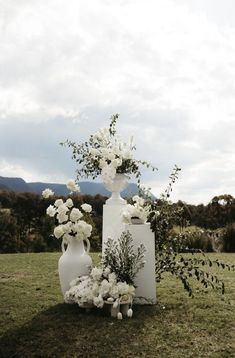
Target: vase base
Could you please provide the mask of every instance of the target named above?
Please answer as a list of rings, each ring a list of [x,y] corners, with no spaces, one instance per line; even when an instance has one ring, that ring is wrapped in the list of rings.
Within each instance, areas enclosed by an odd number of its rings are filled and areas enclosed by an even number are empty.
[[[110,197],[112,198],[107,199],[106,202],[107,205],[125,205],[127,204],[126,200],[122,199],[124,198],[118,197],[120,198],[116,198]]]

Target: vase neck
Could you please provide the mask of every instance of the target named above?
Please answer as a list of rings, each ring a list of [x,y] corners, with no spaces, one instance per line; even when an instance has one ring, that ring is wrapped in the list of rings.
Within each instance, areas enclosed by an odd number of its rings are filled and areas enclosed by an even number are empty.
[[[68,244],[68,246],[67,250],[72,251],[74,251],[85,252],[83,240],[79,239],[79,240],[74,238],[73,239],[72,238]]]

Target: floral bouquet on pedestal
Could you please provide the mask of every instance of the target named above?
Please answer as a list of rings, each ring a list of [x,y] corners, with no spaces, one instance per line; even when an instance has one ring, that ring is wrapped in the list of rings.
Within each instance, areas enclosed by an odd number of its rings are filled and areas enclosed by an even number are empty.
[[[153,171],[157,168],[151,166],[150,164],[144,161],[133,159],[133,152],[136,148],[133,144],[133,137],[130,138],[128,143],[123,142],[116,134],[116,123],[119,116],[118,114],[111,116],[111,122],[108,128],[102,128],[94,134],[90,136],[88,141],[80,144],[77,144],[68,140],[66,142],[61,144],[72,148],[73,153],[72,158],[76,160],[81,167],[77,170],[77,175],[78,179],[81,177],[90,177],[94,179],[101,174],[102,179],[105,184],[109,184],[113,182],[113,180],[117,174],[133,174],[139,180],[141,174],[139,169],[140,165],[144,165],[147,167],[151,167]]]
[[[90,275],[87,275],[77,278],[70,283],[71,288],[65,293],[65,302],[70,303],[76,303],[81,307],[85,307],[86,308],[94,306],[102,309],[105,305],[110,307],[111,315],[121,320],[124,314],[132,318],[132,302],[135,294],[134,279],[139,271],[145,264],[145,248],[142,243],[137,249],[137,253],[133,252],[132,238],[129,232],[124,232],[121,236],[119,241],[115,242],[110,239],[107,242],[103,258],[100,267],[94,267],[91,271]]]
[[[133,204],[127,204],[125,208],[123,209],[121,214],[123,223],[128,224],[142,224],[146,223],[147,220],[150,213],[150,207],[145,201],[145,199],[137,195],[136,195],[132,197],[132,200]]]

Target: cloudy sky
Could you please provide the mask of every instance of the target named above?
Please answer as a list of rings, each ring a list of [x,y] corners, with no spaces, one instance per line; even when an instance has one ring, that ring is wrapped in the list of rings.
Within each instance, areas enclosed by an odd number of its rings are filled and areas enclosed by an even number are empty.
[[[172,167],[176,164],[182,168],[180,178],[174,189],[172,200],[182,200],[193,203],[207,203],[216,195],[228,193],[235,195],[235,2],[230,0],[21,0],[0,0],[0,176],[17,176],[29,181],[63,182],[75,176],[76,165],[71,159],[71,152],[58,144],[65,139],[80,141],[99,128],[108,125],[110,116],[115,113],[121,114],[117,130],[126,138],[133,133],[137,147],[136,158],[148,160],[159,169],[157,175],[143,171],[143,182],[151,186],[156,196],[165,189]]]

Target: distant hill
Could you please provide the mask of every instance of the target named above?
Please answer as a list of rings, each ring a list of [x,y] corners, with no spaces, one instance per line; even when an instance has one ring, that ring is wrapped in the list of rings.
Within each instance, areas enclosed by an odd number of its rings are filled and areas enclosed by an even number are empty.
[[[4,177],[0,176],[0,189],[11,190],[17,192],[29,192],[34,193],[41,194],[44,189],[49,188],[58,196],[68,196],[69,192],[65,184],[50,183],[36,182],[32,182],[26,183],[22,178],[18,178]],[[109,197],[110,193],[105,189],[102,183],[92,182],[80,182],[79,185],[81,189],[81,194],[86,194],[94,196],[94,195],[98,194]],[[138,189],[136,184],[130,183],[127,188],[127,189],[122,192],[122,197],[129,197],[134,195],[138,193]]]

